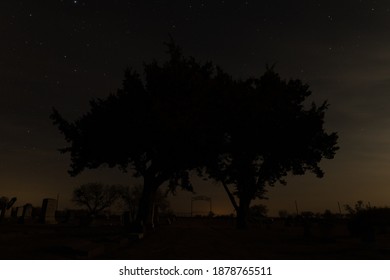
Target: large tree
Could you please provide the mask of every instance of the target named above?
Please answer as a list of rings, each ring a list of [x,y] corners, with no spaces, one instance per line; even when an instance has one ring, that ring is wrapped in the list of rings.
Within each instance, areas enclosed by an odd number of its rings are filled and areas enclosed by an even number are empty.
[[[250,79],[240,82],[236,88],[237,92],[233,98],[236,109],[230,108],[232,114],[226,113],[227,130],[222,152],[216,157],[212,158],[207,167],[207,171],[210,177],[222,183],[237,213],[237,228],[245,228],[250,204],[253,199],[260,198],[265,198],[266,186],[272,186],[279,182],[286,185],[285,179],[288,174],[303,175],[308,171],[312,172],[318,177],[325,175],[318,164],[323,158],[332,159],[337,151],[337,134],[324,132],[324,116],[329,104],[325,102],[319,106],[314,103],[308,105],[306,101],[311,94],[307,85],[298,80],[285,81],[271,68],[267,68],[266,72],[258,79]],[[234,197],[238,197],[238,203]]]
[[[55,124],[64,135],[69,146],[60,150],[71,155],[71,166],[69,173],[74,177],[86,168],[97,168],[102,165],[119,166],[123,171],[132,170],[135,176],[143,177],[143,187],[137,217],[137,224],[151,225],[152,207],[158,187],[167,182],[173,190],[177,185],[187,189],[192,189],[189,179],[189,171],[200,166],[203,160],[221,141],[217,123],[224,117],[219,111],[221,99],[217,96],[223,92],[220,85],[226,79],[221,70],[215,71],[211,63],[200,64],[192,58],[184,58],[179,48],[171,41],[168,45],[169,60],[162,65],[154,61],[144,66],[144,80],[135,71],[126,70],[122,88],[105,99],[92,100],[90,104],[91,110],[73,122],[66,121],[55,108],[50,116]]]
[[[144,182],[137,215],[137,223],[152,224],[152,208],[158,187],[167,182],[172,189],[179,185],[190,190],[189,171],[196,168],[203,175],[205,170],[211,178],[222,182],[238,214],[238,228],[246,227],[246,219],[251,201],[257,197],[263,198],[267,185],[273,185],[278,181],[283,183],[287,173],[302,174],[310,170],[320,177],[324,174],[318,165],[322,158],[333,158],[336,150],[337,133],[325,133],[323,126],[327,104],[305,106],[305,102],[310,93],[307,86],[298,80],[284,81],[271,68],[259,79],[236,80],[211,63],[202,64],[191,58],[184,58],[179,48],[172,42],[168,44],[169,60],[161,66],[155,61],[145,65],[144,80],[133,70],[126,70],[123,87],[106,98],[91,101],[91,110],[73,122],[68,122],[54,109],[51,117],[70,145],[62,150],[71,154],[71,175],[75,176],[86,168],[96,168],[105,164],[111,167],[118,166],[123,170],[133,170],[135,176],[142,177]],[[234,194],[239,198],[239,203],[235,201]],[[233,186],[234,192],[230,191],[229,186]]]

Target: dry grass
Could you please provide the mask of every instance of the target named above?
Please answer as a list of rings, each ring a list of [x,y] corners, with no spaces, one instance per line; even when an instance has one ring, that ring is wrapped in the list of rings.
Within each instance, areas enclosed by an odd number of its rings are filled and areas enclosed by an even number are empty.
[[[2,251],[2,259],[303,259],[390,259],[390,234],[377,235],[375,243],[364,243],[358,238],[350,237],[345,224],[341,223],[337,224],[329,230],[325,230],[319,226],[312,226],[310,236],[305,236],[303,226],[286,227],[280,221],[268,226],[255,227],[244,231],[235,229],[232,221],[211,219],[179,219],[171,225],[161,226],[154,232],[150,233],[140,240],[136,240],[120,226],[99,226],[83,227],[60,225],[0,225],[0,240]]]

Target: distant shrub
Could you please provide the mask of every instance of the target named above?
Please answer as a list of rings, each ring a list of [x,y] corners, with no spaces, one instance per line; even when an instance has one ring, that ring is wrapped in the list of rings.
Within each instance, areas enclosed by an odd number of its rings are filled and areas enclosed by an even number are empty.
[[[360,200],[355,203],[354,207],[353,207],[349,205],[348,204],[344,206],[346,211],[347,211],[349,216],[352,216],[356,214],[365,210],[369,209],[371,207],[368,205],[364,205],[364,202]]]
[[[352,207],[346,204],[345,208],[347,211],[349,220],[348,224],[348,228],[352,236],[357,236],[361,237],[363,241],[370,242],[375,241],[375,235],[378,233],[386,233],[390,225],[390,207],[372,207],[369,205],[365,205],[363,201],[359,201]]]
[[[215,213],[211,211],[210,210],[207,216],[208,218],[212,218],[215,217]]]
[[[280,210],[278,213],[279,217],[283,219],[287,218],[289,215],[288,211],[286,210]]]
[[[252,222],[257,223],[261,223],[264,218],[266,217],[268,210],[266,206],[262,204],[256,204],[258,205],[251,206],[249,210],[249,221]]]
[[[261,204],[256,204],[258,205],[251,206],[249,210],[250,214],[250,216],[255,217],[264,217],[266,216],[268,212],[268,208],[265,205]]]
[[[309,211],[303,211],[300,216],[302,217],[300,218],[307,219],[312,219],[316,216],[315,215],[313,212]]]

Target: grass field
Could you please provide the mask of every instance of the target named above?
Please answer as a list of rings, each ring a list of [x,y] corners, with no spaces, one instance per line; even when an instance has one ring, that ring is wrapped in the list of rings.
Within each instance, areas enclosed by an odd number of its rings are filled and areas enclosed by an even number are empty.
[[[60,224],[56,225],[48,225],[32,224],[28,225],[10,224],[0,224],[1,259],[154,259],[298,259],[302,260],[311,259],[390,259],[390,233],[376,234],[375,241],[368,243],[357,237],[351,237],[347,229],[346,223],[341,222],[337,223],[330,228],[324,228],[319,225],[313,225],[306,234],[303,226],[285,226],[280,220],[268,225],[256,225],[247,230],[236,230],[232,220],[179,218],[173,224],[160,226],[153,232],[148,233],[143,239],[138,239],[120,226],[92,226],[84,227]]]

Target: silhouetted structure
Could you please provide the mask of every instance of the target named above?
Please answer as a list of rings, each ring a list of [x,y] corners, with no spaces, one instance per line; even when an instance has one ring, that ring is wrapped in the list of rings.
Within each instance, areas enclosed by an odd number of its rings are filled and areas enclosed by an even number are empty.
[[[43,199],[42,205],[41,218],[41,222],[47,224],[56,224],[57,222],[55,217],[55,213],[57,209],[57,201],[56,199],[46,198],[47,199]],[[22,210],[24,210],[23,207]]]
[[[11,198],[13,199],[8,199],[8,197],[4,197],[4,196],[0,198],[0,222],[4,219],[5,215],[6,212],[9,211],[13,204],[16,202],[17,198],[15,197]]]

